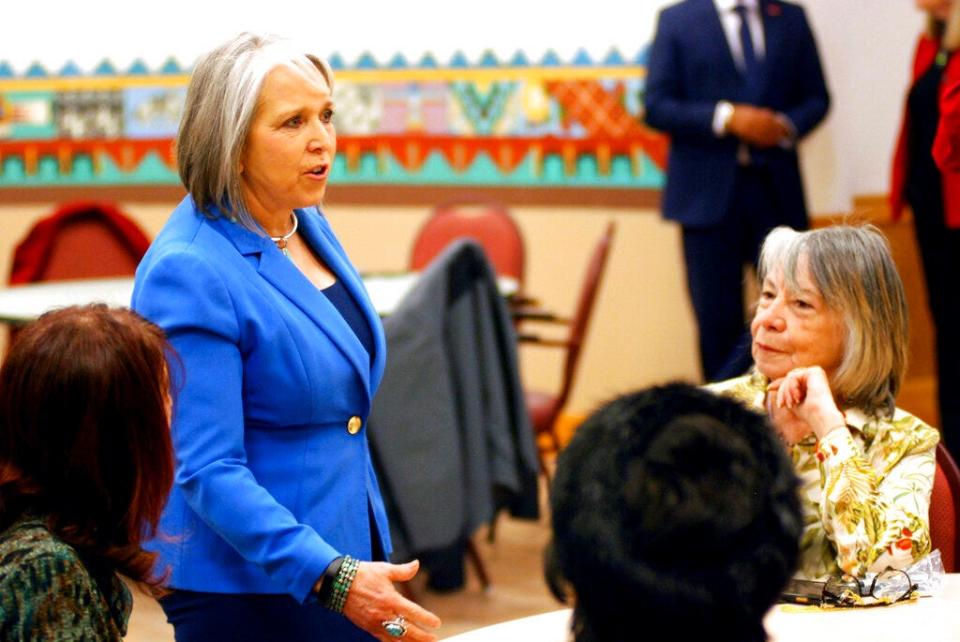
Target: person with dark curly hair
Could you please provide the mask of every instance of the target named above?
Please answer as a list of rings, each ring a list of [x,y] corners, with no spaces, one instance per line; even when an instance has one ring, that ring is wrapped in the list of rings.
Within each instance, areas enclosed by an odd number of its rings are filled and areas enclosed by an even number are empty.
[[[576,642],[597,642],[639,639],[658,622],[667,624],[673,638],[745,642],[766,640],[762,620],[795,569],[803,518],[797,493],[798,482],[784,448],[765,419],[736,401],[684,384],[671,384],[621,396],[598,409],[578,430],[570,445],[560,454],[551,496],[553,538],[546,555],[547,578],[555,595],[562,601],[574,597],[572,628]]]
[[[0,640],[20,641],[122,640],[132,608],[132,596],[118,573],[158,596],[165,569],[154,567],[157,555],[142,548],[143,541],[155,534],[174,476],[169,421],[172,401],[167,363],[177,363],[161,329],[128,309],[114,309],[99,305],[67,308],[48,313],[20,332],[0,370]]]

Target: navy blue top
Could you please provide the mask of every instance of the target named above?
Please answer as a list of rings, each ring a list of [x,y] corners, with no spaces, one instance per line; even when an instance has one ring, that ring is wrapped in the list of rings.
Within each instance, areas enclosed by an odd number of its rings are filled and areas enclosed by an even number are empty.
[[[374,337],[369,325],[364,318],[360,307],[340,280],[336,280],[334,284],[321,291],[337,309],[354,332],[372,360],[374,356]]]
[[[908,94],[908,107],[910,116],[908,134],[908,168],[905,189],[906,197],[914,211],[915,216],[924,212],[938,212],[938,218],[942,218],[943,207],[942,196],[942,178],[933,158],[932,147],[939,121],[939,96],[945,63],[938,62],[930,66],[928,70],[916,80]]]

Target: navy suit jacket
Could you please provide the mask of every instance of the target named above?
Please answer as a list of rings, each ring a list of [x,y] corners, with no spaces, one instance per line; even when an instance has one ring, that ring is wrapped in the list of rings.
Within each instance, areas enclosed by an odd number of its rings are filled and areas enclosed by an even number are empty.
[[[670,134],[671,142],[662,208],[665,217],[691,227],[711,226],[722,222],[729,206],[737,165],[738,140],[733,136],[716,137],[711,124],[718,101],[742,102],[770,108],[787,116],[795,128],[798,140],[812,130],[824,117],[830,103],[815,42],[802,7],[778,0],[758,0],[765,36],[765,55],[760,65],[758,82],[747,83],[735,63],[713,0],[686,0],[661,10],[655,37],[649,53],[644,103],[646,124]],[[780,202],[783,224],[806,228],[806,210],[796,150],[791,148],[750,149],[753,161],[768,168]]]
[[[366,426],[373,396],[383,375],[386,349],[382,327],[358,275],[322,214],[315,209],[297,210],[301,234],[356,299],[373,332],[376,350],[372,360],[338,310],[269,240],[221,217],[212,219],[200,214],[189,196],[181,202],[151,246],[137,270],[132,306],[164,329],[182,361],[182,373],[173,361],[173,377],[177,392],[172,428],[176,459],[175,484],[161,522],[162,534],[149,545],[160,553],[160,567],[170,566],[172,587],[190,590],[230,593],[287,593],[302,601],[308,599],[312,586],[335,557],[346,554],[370,560],[373,538],[378,536],[388,555],[391,549],[386,516],[368,445]],[[363,428],[351,435],[347,424],[353,416],[361,418]]]

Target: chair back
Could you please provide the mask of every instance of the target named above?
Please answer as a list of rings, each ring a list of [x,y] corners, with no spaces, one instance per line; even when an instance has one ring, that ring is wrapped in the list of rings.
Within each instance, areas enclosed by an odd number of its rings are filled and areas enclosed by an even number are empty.
[[[148,248],[150,241],[137,225],[115,206],[106,203],[76,202],[59,207],[55,212],[36,223],[14,250],[10,284],[22,284],[41,281],[133,275],[140,260]]]
[[[525,252],[523,239],[520,229],[505,207],[497,203],[482,201],[459,201],[439,205],[421,228],[414,242],[411,255],[410,266],[412,270],[423,270],[451,241],[466,237],[475,240],[483,249],[498,276],[505,276],[516,279],[522,290],[525,267]]]
[[[150,241],[137,225],[117,208],[110,204],[90,202],[74,202],[62,206],[35,224],[15,248],[9,284],[16,285],[45,281],[133,275],[139,262],[149,247]],[[6,349],[16,340],[18,329],[10,326]]]
[[[936,452],[936,470],[929,512],[929,519],[932,548],[940,550],[945,571],[949,573],[957,572],[960,561],[960,472],[956,463],[943,443],[939,443]]]
[[[567,355],[565,360],[563,378],[556,405],[558,411],[563,408],[569,395],[576,372],[583,344],[588,328],[599,287],[605,270],[616,229],[615,221],[610,221],[595,247],[590,259],[581,288],[576,309],[570,323]]]

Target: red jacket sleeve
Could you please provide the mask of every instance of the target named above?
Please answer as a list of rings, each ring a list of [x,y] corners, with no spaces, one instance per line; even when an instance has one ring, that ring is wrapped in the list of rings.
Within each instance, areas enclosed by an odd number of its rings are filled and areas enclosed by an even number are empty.
[[[942,85],[940,103],[940,118],[937,131],[932,150],[933,157],[942,172],[960,172],[960,56],[953,55],[950,60],[945,70]]]

